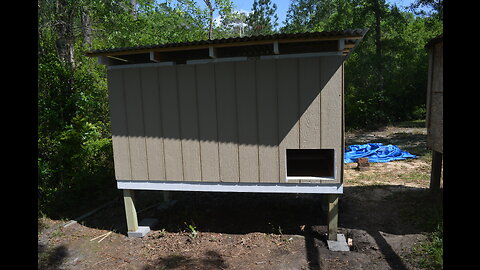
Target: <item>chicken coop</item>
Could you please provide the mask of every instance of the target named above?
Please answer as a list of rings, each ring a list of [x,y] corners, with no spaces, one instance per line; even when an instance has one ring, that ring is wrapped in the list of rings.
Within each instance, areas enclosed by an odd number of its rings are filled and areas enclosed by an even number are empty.
[[[97,50],[88,52],[87,56],[98,57],[99,63],[107,66],[108,86],[115,174],[118,189],[123,189],[129,234],[138,230],[133,194],[134,190],[289,193],[313,193],[329,195],[329,239],[336,239],[338,194],[343,194],[344,105],[344,62],[366,33],[368,29],[352,29],[348,30],[255,36]]]

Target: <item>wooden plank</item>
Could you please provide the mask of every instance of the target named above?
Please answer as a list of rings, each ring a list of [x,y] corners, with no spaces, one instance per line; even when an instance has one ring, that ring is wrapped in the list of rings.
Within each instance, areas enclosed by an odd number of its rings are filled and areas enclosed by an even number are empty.
[[[342,151],[342,97],[342,62],[340,57],[320,57],[320,70],[321,74],[320,79],[320,83],[321,95],[320,99],[321,117],[320,123],[321,123],[320,135],[321,141],[321,148],[335,150],[335,179],[340,180],[342,159],[340,151]]]
[[[145,139],[147,150],[147,160],[149,180],[165,180],[165,165],[163,145],[163,139],[162,124],[160,108],[160,96],[158,84],[158,73],[157,68],[140,68],[142,85],[143,104],[145,127]]]
[[[278,144],[278,115],[276,83],[276,71],[275,60],[261,60],[256,62],[257,103],[258,119],[259,158],[260,182],[279,182],[279,167]]]
[[[135,207],[135,205],[134,190],[124,189],[123,191],[124,203],[126,218],[127,224],[127,228],[129,232],[134,232],[138,230],[138,224],[137,213]]]
[[[258,152],[257,137],[257,120],[255,78],[255,64],[252,60],[248,62],[239,62],[235,64],[236,68],[236,72],[237,106],[238,118],[239,154],[239,172],[240,182],[259,182]]]
[[[210,46],[209,49],[209,57],[212,58],[217,58],[217,49],[213,47]]]
[[[200,151],[200,147],[198,129],[197,105],[195,71],[194,66],[190,65],[177,66],[177,78],[180,112],[180,131],[181,136],[184,177],[184,181],[201,181]]]
[[[177,93],[176,74],[175,67],[162,67],[158,69],[158,73],[161,103],[161,112],[163,127],[164,157],[165,159],[166,180],[179,181],[183,181],[183,174],[182,155],[179,120],[179,110]]]
[[[115,176],[116,180],[131,180],[130,151],[129,150],[128,133],[125,106],[124,90],[123,83],[123,70],[108,70],[107,74],[108,78],[108,87],[109,97],[110,113],[112,133],[112,140]]]
[[[443,43],[438,43],[432,48],[433,62],[431,67],[432,73],[430,94],[429,113],[430,117],[429,117],[427,144],[432,150],[443,153]]]
[[[161,61],[160,57],[160,53],[156,52],[150,51],[150,61],[155,62],[159,62]]]
[[[329,194],[327,195],[328,199],[328,213],[327,217],[328,233],[328,240],[337,240],[338,222],[338,198],[339,198],[338,194]]]
[[[217,101],[217,109],[219,152],[220,174],[220,178],[222,182],[239,182],[238,153],[238,145],[236,105],[235,74],[234,63],[230,62],[223,63],[215,63],[215,74]]]
[[[277,61],[278,93],[278,99],[279,137],[280,141],[279,148],[279,170],[280,182],[286,182],[286,149],[299,149],[299,126],[298,75],[297,59],[286,59]],[[289,180],[288,183],[298,183],[300,180]]]
[[[278,55],[279,53],[280,55],[279,49],[279,45],[278,41],[274,41],[276,42],[273,42],[273,50],[274,54]]]
[[[144,122],[143,115],[142,93],[139,69],[126,69],[124,72],[125,95],[128,130],[130,158],[131,162],[132,180],[148,180],[147,155],[145,140]]]
[[[217,107],[216,100],[215,79],[214,66],[209,64],[205,65],[195,65],[196,71],[198,108],[199,128],[201,160],[202,181],[217,182],[220,180],[217,133]]]
[[[319,77],[322,76],[319,67],[319,58],[303,58],[299,59],[299,92],[300,122],[300,149],[313,149],[320,148],[320,102],[320,82]]]
[[[442,167],[442,162],[443,154],[434,150],[432,152],[432,162],[431,169],[430,184],[429,188],[433,191],[438,191],[440,188],[441,181]]]

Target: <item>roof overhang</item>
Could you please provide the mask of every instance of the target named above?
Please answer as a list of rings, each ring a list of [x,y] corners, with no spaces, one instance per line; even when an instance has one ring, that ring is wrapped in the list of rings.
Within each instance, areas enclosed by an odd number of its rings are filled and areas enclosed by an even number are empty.
[[[107,65],[124,65],[166,62],[167,63],[184,64],[191,60],[215,59],[243,57],[245,58],[272,57],[284,55],[317,54],[335,54],[347,58],[367,32],[369,29],[347,29],[349,30],[315,32],[288,34],[279,34],[222,39],[206,40],[178,43],[173,43],[131,47],[104,49],[87,52],[86,55],[92,57],[99,57],[99,63]]]

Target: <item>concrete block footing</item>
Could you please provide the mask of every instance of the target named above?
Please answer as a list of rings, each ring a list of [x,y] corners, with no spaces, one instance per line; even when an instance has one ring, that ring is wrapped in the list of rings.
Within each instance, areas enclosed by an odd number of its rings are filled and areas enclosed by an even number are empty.
[[[350,251],[345,237],[344,234],[337,234],[337,240],[327,240],[327,242],[329,250],[334,251]]]
[[[135,231],[128,231],[127,233],[128,237],[132,237],[139,238],[144,237],[149,231],[150,233],[150,227],[148,226],[138,226],[138,229]]]
[[[139,224],[138,229],[135,231],[131,231],[127,232],[128,237],[134,237],[139,238],[143,237],[150,232],[150,228],[154,226],[158,223],[158,219],[152,218],[146,218],[139,222]]]

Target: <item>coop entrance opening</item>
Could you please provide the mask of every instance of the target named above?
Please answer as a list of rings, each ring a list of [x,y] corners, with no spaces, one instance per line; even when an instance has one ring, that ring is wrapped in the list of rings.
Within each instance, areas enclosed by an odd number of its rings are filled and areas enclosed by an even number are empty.
[[[287,178],[305,178],[309,179],[322,178],[334,179],[334,149],[286,149],[287,171]]]

